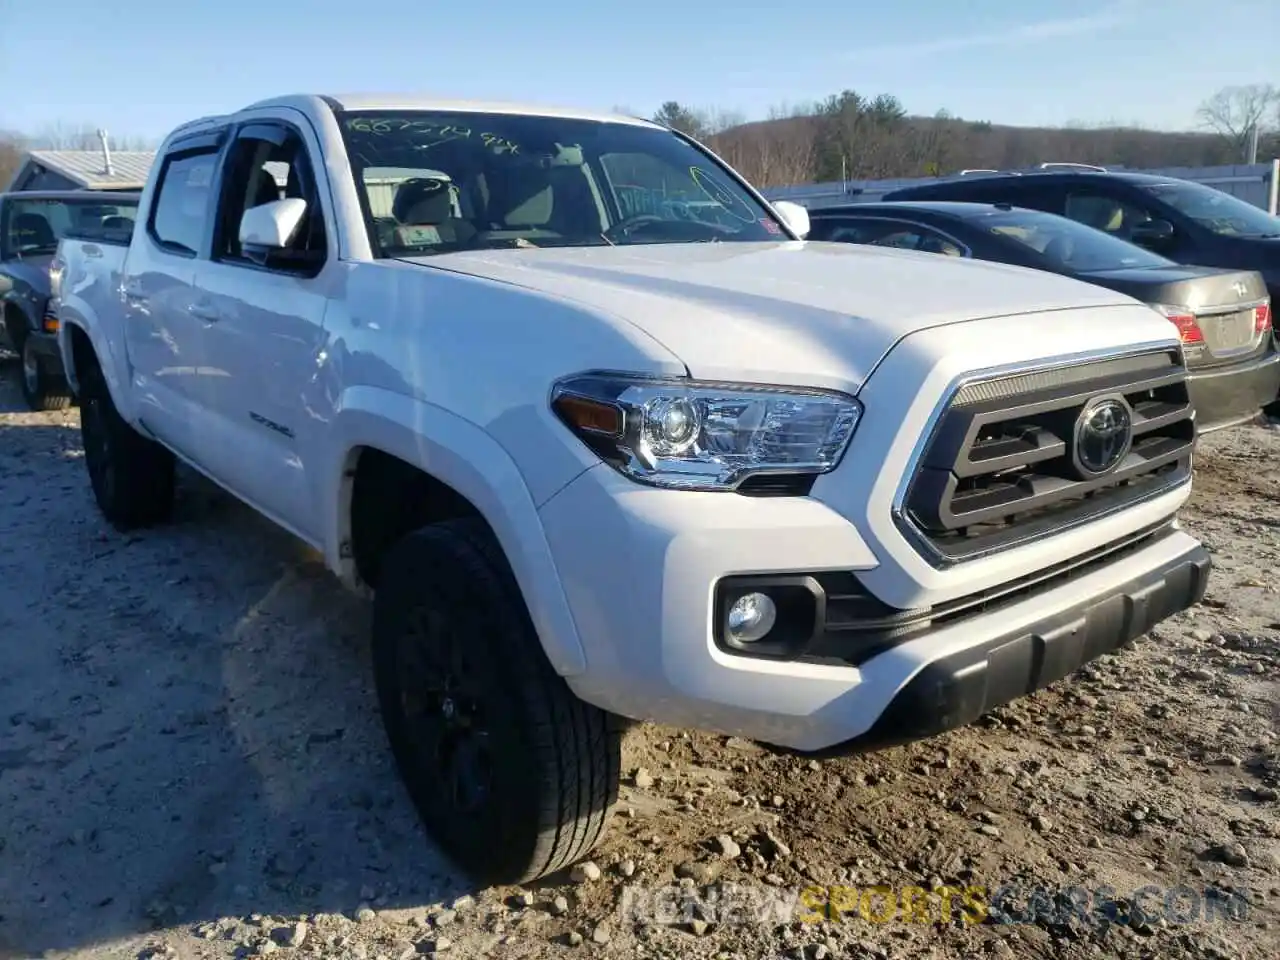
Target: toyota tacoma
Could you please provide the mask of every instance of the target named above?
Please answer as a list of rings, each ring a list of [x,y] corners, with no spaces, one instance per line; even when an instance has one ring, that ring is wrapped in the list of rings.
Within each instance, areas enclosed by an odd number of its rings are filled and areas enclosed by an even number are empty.
[[[185,462],[318,550],[344,585],[372,596],[372,671],[391,750],[426,827],[458,862],[485,881],[522,881],[565,868],[597,845],[617,793],[623,719],[703,728],[813,755],[858,750],[934,735],[1058,679],[1201,598],[1210,558],[1176,518],[1190,491],[1195,425],[1180,342],[1166,317],[1120,293],[1030,269],[837,243],[807,243],[804,209],[768,201],[719,159],[688,137],[642,120],[570,110],[482,103],[294,95],[182,125],[162,143],[128,246],[63,240],[55,303],[61,357],[80,402],[87,473],[100,511],[122,530],[165,520],[174,500],[176,460]]]

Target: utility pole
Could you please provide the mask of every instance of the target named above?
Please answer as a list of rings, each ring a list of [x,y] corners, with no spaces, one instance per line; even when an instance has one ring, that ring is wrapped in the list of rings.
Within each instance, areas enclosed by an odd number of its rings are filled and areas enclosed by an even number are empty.
[[[1245,164],[1252,165],[1256,164],[1259,146],[1259,125],[1256,121],[1250,125],[1247,135],[1244,160]]]

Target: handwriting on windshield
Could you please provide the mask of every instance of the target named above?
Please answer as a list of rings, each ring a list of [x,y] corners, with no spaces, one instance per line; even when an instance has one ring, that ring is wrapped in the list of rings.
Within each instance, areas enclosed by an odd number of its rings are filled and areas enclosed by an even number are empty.
[[[703,168],[694,165],[689,171],[692,179],[697,186],[708,198],[721,205],[729,215],[746,223],[755,223],[756,213],[741,196],[732,191],[717,177]]]
[[[429,119],[397,118],[373,118],[359,117],[347,120],[347,128],[354,132],[379,136],[406,134],[412,137],[416,145],[426,148],[457,140],[477,140],[485,147],[497,153],[520,153],[518,144],[497,134],[457,124],[443,124]]]

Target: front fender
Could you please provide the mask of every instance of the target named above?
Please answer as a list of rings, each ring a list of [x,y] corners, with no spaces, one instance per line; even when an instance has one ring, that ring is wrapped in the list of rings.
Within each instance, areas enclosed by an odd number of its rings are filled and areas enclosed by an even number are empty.
[[[402,394],[370,386],[354,386],[343,391],[329,434],[335,438],[326,467],[321,473],[325,488],[317,492],[321,504],[331,504],[324,536],[332,569],[344,570],[344,555],[349,554],[349,476],[360,447],[373,447],[420,468],[466,497],[489,523],[507,557],[549,661],[559,674],[567,677],[585,671],[585,654],[533,499],[519,469],[503,447],[480,427],[446,410]]]

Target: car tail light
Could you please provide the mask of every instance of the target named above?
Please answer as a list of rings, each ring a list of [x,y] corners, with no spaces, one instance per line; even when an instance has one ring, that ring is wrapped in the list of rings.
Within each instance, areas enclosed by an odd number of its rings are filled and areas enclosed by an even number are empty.
[[[1199,326],[1195,315],[1185,308],[1158,304],[1152,304],[1152,308],[1162,315],[1177,328],[1180,340],[1185,345],[1200,345],[1204,343],[1204,337],[1203,332]]]
[[[1255,315],[1255,332],[1260,333],[1264,333],[1270,329],[1272,321],[1271,310],[1269,302],[1256,306],[1254,311]]]

